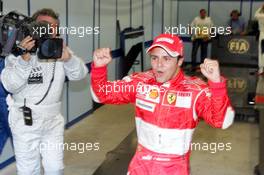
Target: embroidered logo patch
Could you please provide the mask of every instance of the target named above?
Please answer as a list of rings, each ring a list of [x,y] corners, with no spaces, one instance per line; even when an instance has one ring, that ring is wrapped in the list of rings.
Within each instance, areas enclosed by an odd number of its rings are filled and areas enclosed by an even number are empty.
[[[176,100],[176,95],[173,93],[168,93],[166,99],[167,97],[167,101],[171,106],[171,104],[175,104]]]
[[[151,89],[149,93],[149,97],[153,99],[155,99],[159,97],[159,93],[157,89]]]
[[[152,103],[148,102],[138,99],[136,99],[136,106],[142,109],[152,112],[154,112],[155,108],[156,105]]]
[[[170,91],[170,90],[166,92],[163,98],[162,105],[169,106],[174,106],[178,107],[189,108],[191,107],[192,97],[192,93],[190,92],[174,91]]]
[[[43,82],[43,76],[42,67],[40,66],[38,67],[36,67],[31,70],[28,80],[28,84],[42,84]]]
[[[176,107],[190,108],[191,107],[192,97],[192,93],[190,92],[177,92],[177,96]]]
[[[158,103],[160,102],[160,91],[159,87],[150,85],[143,84],[139,84],[141,85],[138,85],[137,90],[137,96],[138,98],[153,102]]]
[[[162,104],[164,105],[171,106],[175,106],[177,98],[176,94],[178,93],[174,91],[167,91],[164,96],[163,99],[163,100]]]

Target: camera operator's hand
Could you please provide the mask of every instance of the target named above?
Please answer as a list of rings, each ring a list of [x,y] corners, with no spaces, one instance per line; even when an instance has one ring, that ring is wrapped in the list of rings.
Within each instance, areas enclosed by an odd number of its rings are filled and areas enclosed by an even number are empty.
[[[29,36],[28,36],[22,40],[19,45],[21,47],[27,50],[28,51],[32,49],[35,45],[35,40],[33,40],[33,38]],[[27,53],[20,56],[26,61],[29,61],[31,57],[30,53]]]
[[[63,50],[61,58],[58,59],[58,61],[62,61],[66,62],[70,60],[72,56],[67,46],[64,44],[63,46]]]
[[[95,67],[100,67],[105,66],[111,62],[112,58],[110,51],[110,48],[99,48],[101,49],[96,49],[93,54],[93,62]]]

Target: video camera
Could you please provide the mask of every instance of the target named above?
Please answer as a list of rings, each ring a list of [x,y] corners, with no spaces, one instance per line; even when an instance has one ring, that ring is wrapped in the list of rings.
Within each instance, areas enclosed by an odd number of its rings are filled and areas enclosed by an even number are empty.
[[[37,22],[32,18],[15,11],[13,11],[0,17],[0,56],[5,57],[11,53],[16,56],[21,55],[27,52],[34,53],[32,54],[37,54],[40,59],[53,59],[60,58],[62,54],[63,44],[63,39],[59,38],[54,38],[51,32],[49,32],[50,28],[50,24],[46,22]],[[35,41],[35,45],[32,49],[28,51],[20,47],[19,44],[26,36],[31,36]],[[40,32],[44,29],[45,32]]]

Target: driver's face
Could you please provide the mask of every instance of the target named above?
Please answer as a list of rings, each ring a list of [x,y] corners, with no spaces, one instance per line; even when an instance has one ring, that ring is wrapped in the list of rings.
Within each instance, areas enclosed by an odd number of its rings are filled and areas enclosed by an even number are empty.
[[[160,83],[164,83],[170,80],[175,77],[178,73],[182,64],[183,60],[182,58],[180,59],[171,57],[165,50],[159,47],[155,47],[157,48],[153,48],[150,52],[151,64],[156,81]]]

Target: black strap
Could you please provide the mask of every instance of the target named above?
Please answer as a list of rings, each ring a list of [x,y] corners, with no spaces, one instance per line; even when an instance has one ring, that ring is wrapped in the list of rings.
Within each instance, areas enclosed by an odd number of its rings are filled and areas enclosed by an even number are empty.
[[[56,64],[56,60],[55,63],[53,65],[53,71],[52,78],[50,82],[49,86],[46,92],[43,97],[39,102],[35,103],[35,105],[38,105],[45,99],[49,92],[52,84],[54,80],[55,70]]]

